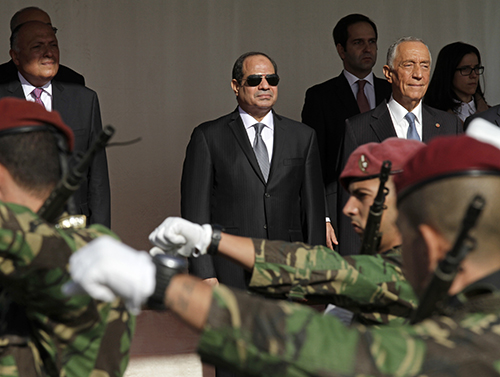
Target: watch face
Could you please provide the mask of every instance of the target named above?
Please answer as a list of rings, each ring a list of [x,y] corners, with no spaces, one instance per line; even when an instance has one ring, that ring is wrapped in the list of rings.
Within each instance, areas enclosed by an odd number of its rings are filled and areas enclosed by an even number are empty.
[[[187,272],[188,268],[188,263],[187,258],[165,254],[156,254],[153,258],[158,264],[167,267],[167,268],[176,270],[180,272]]]

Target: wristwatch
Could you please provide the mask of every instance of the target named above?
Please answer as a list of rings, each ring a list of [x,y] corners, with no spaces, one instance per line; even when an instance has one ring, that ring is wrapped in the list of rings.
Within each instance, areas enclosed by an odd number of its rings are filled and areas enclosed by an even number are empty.
[[[157,310],[165,310],[166,308],[164,304],[165,292],[173,276],[174,276],[180,273],[188,273],[188,262],[186,258],[165,254],[157,254],[153,256],[153,261],[156,267],[156,280],[155,291],[148,299],[147,304],[149,308]]]
[[[211,242],[207,250],[207,254],[214,256],[216,253],[217,255],[219,243],[221,238],[221,232],[224,230],[222,226],[215,224],[211,225],[212,229],[212,233]]]

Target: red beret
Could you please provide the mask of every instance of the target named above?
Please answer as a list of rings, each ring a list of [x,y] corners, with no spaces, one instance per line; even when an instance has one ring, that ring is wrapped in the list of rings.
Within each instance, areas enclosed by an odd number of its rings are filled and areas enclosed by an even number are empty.
[[[382,165],[385,160],[390,160],[392,164],[391,173],[399,172],[409,157],[426,145],[421,142],[393,137],[386,139],[380,143],[371,142],[360,146],[352,152],[340,176],[340,183],[347,191],[350,180],[362,180],[376,178],[380,173]]]
[[[69,151],[73,151],[74,141],[74,136],[72,131],[62,120],[57,111],[48,112],[44,107],[39,104],[22,99],[10,97],[0,98],[0,136],[2,136],[2,132],[9,131],[16,132],[17,127],[20,132],[33,131],[37,129],[31,129],[27,130],[21,128],[28,126],[43,126],[48,124],[53,126],[65,135],[67,140]]]
[[[439,137],[432,140],[427,146],[416,153],[405,165],[402,173],[395,176],[395,182],[399,201],[415,190],[431,182],[450,177],[466,175],[500,175],[500,150],[493,145],[484,143],[465,135],[453,136]]]

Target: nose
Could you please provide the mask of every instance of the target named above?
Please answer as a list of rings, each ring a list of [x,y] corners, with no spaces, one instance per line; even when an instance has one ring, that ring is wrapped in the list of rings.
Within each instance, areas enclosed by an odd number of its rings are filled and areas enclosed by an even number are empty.
[[[415,63],[414,68],[412,72],[412,76],[415,78],[419,78],[418,79],[422,78],[422,69],[420,65]]]
[[[358,214],[358,210],[356,206],[355,205],[355,199],[352,195],[348,200],[343,209],[343,214],[351,218],[356,215]]]
[[[266,90],[269,89],[270,86],[266,79],[265,75],[262,75],[262,79],[260,83],[258,88],[262,90]]]

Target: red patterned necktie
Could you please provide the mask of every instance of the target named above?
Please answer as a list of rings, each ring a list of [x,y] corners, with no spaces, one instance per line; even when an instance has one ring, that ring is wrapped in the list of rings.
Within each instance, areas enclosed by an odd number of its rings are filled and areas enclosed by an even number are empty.
[[[33,95],[35,99],[35,102],[45,107],[44,104],[41,99],[41,95],[43,91],[43,89],[39,88],[35,88],[32,92]]]
[[[364,92],[364,87],[367,82],[366,80],[357,80],[358,86],[357,101],[360,112],[362,113],[366,112],[370,110],[370,106],[368,102],[368,100]]]

